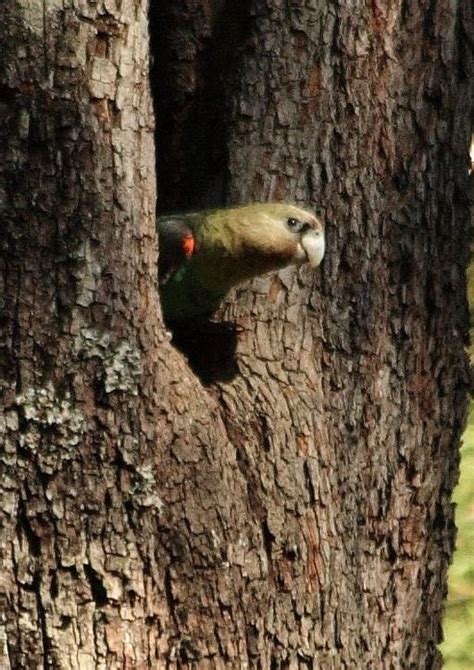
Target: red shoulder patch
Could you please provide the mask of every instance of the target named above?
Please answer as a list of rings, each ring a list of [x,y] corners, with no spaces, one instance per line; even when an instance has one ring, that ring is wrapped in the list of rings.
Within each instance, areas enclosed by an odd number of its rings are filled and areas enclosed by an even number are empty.
[[[183,235],[181,243],[182,249],[186,258],[188,258],[195,254],[197,250],[197,246],[196,241],[192,233],[188,232]]]

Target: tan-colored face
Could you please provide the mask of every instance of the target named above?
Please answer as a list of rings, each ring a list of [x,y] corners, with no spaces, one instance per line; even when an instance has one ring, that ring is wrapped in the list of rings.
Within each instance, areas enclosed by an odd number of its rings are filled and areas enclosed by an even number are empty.
[[[270,249],[276,254],[281,255],[282,260],[286,263],[303,263],[307,262],[313,267],[317,267],[322,261],[325,250],[325,239],[323,223],[313,214],[295,206],[283,204],[268,204],[260,206],[256,205],[253,214],[253,225],[249,226],[245,235],[247,243],[256,249],[260,248],[264,252]]]

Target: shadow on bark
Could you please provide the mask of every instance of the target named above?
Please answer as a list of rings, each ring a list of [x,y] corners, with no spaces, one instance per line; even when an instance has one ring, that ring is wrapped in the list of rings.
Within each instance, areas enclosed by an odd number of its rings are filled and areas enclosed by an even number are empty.
[[[186,357],[191,368],[205,386],[220,381],[231,381],[239,371],[236,360],[236,350],[240,328],[236,324],[229,322],[216,322],[208,320],[194,320],[183,322],[176,322],[167,324],[173,335],[173,343]]]

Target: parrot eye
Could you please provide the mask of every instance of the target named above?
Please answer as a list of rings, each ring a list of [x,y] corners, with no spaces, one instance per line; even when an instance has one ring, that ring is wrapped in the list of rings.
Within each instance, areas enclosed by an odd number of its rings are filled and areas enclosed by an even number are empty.
[[[298,219],[289,217],[287,220],[287,225],[289,229],[293,232],[297,233],[302,232],[310,228],[309,224],[302,221]]]

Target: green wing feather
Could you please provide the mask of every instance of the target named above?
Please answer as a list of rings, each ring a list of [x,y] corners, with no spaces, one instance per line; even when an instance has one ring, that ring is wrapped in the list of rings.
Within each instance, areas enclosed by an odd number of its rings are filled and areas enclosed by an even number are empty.
[[[203,286],[192,259],[183,263],[160,287],[161,303],[166,321],[181,321],[187,319],[209,317],[216,311],[228,290],[209,289]]]

